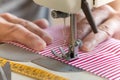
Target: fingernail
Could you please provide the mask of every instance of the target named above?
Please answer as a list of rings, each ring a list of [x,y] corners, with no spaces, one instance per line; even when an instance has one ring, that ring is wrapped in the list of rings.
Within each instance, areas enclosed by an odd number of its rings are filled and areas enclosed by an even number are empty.
[[[85,52],[88,52],[93,50],[92,46],[91,48],[87,46],[84,45],[79,49]]]
[[[43,41],[40,40],[38,41],[33,42],[32,48],[35,50],[40,51],[44,50],[46,47],[46,43]]]

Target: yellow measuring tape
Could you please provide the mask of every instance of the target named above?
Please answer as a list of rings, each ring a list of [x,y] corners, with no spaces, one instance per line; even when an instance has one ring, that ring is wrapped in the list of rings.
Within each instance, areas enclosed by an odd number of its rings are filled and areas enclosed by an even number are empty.
[[[44,70],[37,68],[36,68],[22,64],[18,63],[8,60],[4,59],[5,58],[0,58],[0,65],[4,65],[6,62],[10,62],[11,69],[12,71],[26,76],[39,80],[69,80],[65,78],[54,74]]]

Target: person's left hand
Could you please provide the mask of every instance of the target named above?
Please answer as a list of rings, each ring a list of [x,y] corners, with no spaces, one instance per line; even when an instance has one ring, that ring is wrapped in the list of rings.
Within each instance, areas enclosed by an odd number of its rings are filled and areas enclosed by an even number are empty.
[[[48,24],[48,23],[45,19],[41,19],[33,22],[31,22],[27,20],[25,20],[21,18],[19,18],[11,14],[7,13],[3,13],[1,14],[0,15],[0,42],[8,42],[12,41],[20,43],[32,49],[40,51],[45,49],[45,48],[48,44],[52,43],[52,38],[50,34],[49,36],[49,34],[45,32],[43,28],[47,28]]]

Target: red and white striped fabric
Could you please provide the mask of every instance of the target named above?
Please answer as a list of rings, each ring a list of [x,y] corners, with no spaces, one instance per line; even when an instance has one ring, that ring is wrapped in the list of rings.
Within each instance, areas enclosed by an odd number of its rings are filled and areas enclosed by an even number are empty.
[[[51,49],[57,50],[55,51],[59,53],[58,47],[62,46],[63,42],[63,36],[62,27],[54,27],[56,28],[51,28],[47,29],[47,32],[53,36],[54,37],[54,41],[53,44],[50,45],[46,48],[47,49],[41,52],[38,52],[41,55],[47,56],[53,58],[57,60],[59,60],[67,64],[74,66],[78,68],[81,68],[87,71],[97,75],[101,77],[105,78],[109,80],[120,80],[120,41],[118,40],[112,39],[112,38],[108,40],[103,42],[96,47],[93,51],[87,53],[79,52],[79,58],[73,61],[69,61],[71,62],[61,59],[60,59],[56,57],[51,53]],[[33,50],[25,47],[25,46],[22,45],[21,47],[27,48],[26,49],[31,51],[36,52],[36,51]],[[15,43],[13,44],[19,46],[20,46],[19,44]],[[12,42],[11,42],[12,44],[14,43]]]

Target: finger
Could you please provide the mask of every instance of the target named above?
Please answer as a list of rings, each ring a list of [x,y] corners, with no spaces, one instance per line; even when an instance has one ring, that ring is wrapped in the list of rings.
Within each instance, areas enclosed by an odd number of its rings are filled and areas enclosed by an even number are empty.
[[[1,17],[0,18],[0,42],[7,40],[5,39],[8,38],[8,33],[9,35],[8,31],[9,33],[9,27],[6,27],[8,22],[4,19]]]
[[[80,50],[85,51],[90,51],[94,49],[99,43],[107,39],[108,37],[107,33],[106,33],[103,31],[99,31],[98,33],[94,34],[93,32],[88,35],[83,41],[83,44],[81,48],[80,49]],[[99,35],[99,39],[98,37]]]
[[[101,24],[102,23],[111,16],[114,12],[111,7],[110,7],[106,5],[101,7],[100,7],[93,10],[93,15],[95,22],[97,26]],[[82,21],[77,24],[78,26],[78,38],[81,39],[82,39],[86,36],[88,35],[86,34],[89,34],[91,30],[91,28],[87,20],[86,19],[85,17]],[[103,16],[103,14],[104,14],[104,15]]]
[[[23,21],[27,21],[26,20],[19,18],[13,15],[8,13],[3,13],[5,14],[0,14],[0,16],[4,18],[8,21],[15,23],[19,23]],[[33,23],[37,24],[40,28],[47,28],[49,26],[49,22],[45,19],[41,19],[33,21]],[[16,19],[17,19],[17,20],[16,21]],[[18,21],[18,19],[19,19],[19,20]]]
[[[113,38],[120,40],[120,25],[119,25],[117,30],[115,32],[113,36]],[[116,18],[119,18],[120,16],[119,12],[117,15],[116,13]]]
[[[40,27],[44,29],[48,27],[49,26],[49,22],[45,19],[38,19],[40,20],[35,20],[34,23],[38,25]]]
[[[87,37],[83,39],[83,47],[82,45],[81,50],[86,51],[90,51],[94,49],[98,44],[107,39],[111,36],[113,36],[115,32],[119,29],[120,24],[119,20],[120,22],[120,18],[116,16],[114,16],[112,17],[105,22],[101,25],[99,26],[99,30],[97,34],[95,34],[92,32],[88,35],[87,36]]]
[[[20,24],[22,25],[32,32],[36,34],[40,37],[45,41],[46,41],[47,44],[51,44],[53,40],[51,35],[46,32],[42,29],[37,26],[31,22],[25,21],[26,22],[22,21],[23,23]]]
[[[32,49],[40,51],[45,49],[46,45],[46,42],[41,38],[37,35],[31,32],[22,26],[18,24],[7,23],[7,24],[3,26],[5,27],[9,27],[9,29],[7,31],[7,35],[6,39],[3,40],[6,41],[12,41],[17,42],[23,44],[28,47]]]
[[[37,25],[31,22],[24,20],[24,19],[22,19],[15,16],[7,13],[6,14],[1,14],[2,17],[8,21],[12,23],[19,24],[23,25],[26,28],[30,31],[40,36],[43,40],[46,41],[47,44],[50,44],[52,42],[52,37],[44,31],[43,29],[39,28]],[[42,24],[43,25],[44,23]],[[43,22],[44,22],[44,21]],[[42,22],[41,22],[42,23]]]

